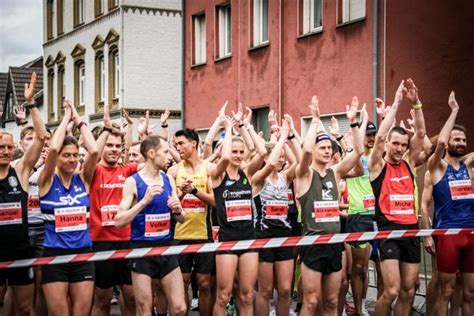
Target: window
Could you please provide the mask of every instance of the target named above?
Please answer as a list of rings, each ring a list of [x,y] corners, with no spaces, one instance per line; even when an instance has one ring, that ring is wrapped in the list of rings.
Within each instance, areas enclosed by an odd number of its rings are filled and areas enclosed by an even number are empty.
[[[219,6],[217,8],[217,18],[216,23],[217,21],[216,31],[217,35],[216,37],[217,41],[216,45],[217,47],[216,51],[217,51],[218,58],[222,58],[231,54],[231,39],[232,41],[231,32],[231,4]]]
[[[336,113],[328,114],[321,115],[321,121],[327,132],[329,133],[329,129],[331,125],[331,118],[334,116],[338,121],[340,129],[341,134],[345,135],[349,132],[350,128],[350,124],[346,116],[346,113],[340,113]],[[304,137],[308,130],[311,123],[312,117],[301,117],[301,136]],[[360,119],[360,110],[357,115],[357,118]]]
[[[268,140],[270,135],[269,130],[268,121],[269,107],[261,107],[263,108],[252,109],[253,114],[252,115],[252,125],[253,125],[256,132],[262,131],[264,135],[264,138]]]
[[[109,10],[110,10],[118,6],[118,0],[108,0],[108,4]]]
[[[268,33],[268,0],[253,0],[253,5],[250,6],[251,14],[251,46],[255,47],[263,44],[267,43],[269,38]]]
[[[74,0],[74,25],[75,27],[80,25],[84,23],[85,19],[85,9],[86,0]]]
[[[85,66],[83,63],[80,67],[79,65],[79,106],[85,106]]]
[[[63,31],[64,26],[63,19],[63,0],[57,0],[57,15],[57,34],[60,35],[62,34],[64,30]]]
[[[64,65],[60,65],[59,67],[58,65],[57,84],[57,113],[59,113],[59,118],[62,118],[64,114],[64,110],[62,106],[63,102],[63,98],[65,97],[65,79],[64,81],[65,70]]]
[[[55,117],[54,108],[54,68],[50,68],[48,71],[48,90],[47,101],[48,99],[47,106],[48,116],[48,121],[53,121]]]
[[[104,57],[102,56],[99,61],[100,73],[100,101],[105,102],[105,96],[106,92],[105,85],[106,79],[105,64]]]
[[[193,43],[192,47],[193,51],[193,59],[192,64],[196,65],[206,63],[206,23],[205,14],[193,16]]]
[[[54,4],[53,0],[48,0],[46,4],[47,6],[47,15],[46,32],[47,38],[48,40],[53,38],[53,31],[54,11]]]
[[[120,94],[120,71],[119,56],[118,52],[116,52],[113,59],[114,65],[115,74],[114,75],[114,97],[118,99]]]
[[[5,121],[15,120],[14,111],[13,93],[9,92],[7,96],[7,103],[6,110],[4,114],[4,121]]]
[[[106,87],[105,89],[106,77],[105,62],[103,53],[104,52],[100,51],[96,53],[95,64],[95,109],[97,113],[102,111],[104,105],[106,94]]]
[[[299,22],[300,34],[307,34],[316,32],[322,30],[322,0],[299,0]]]
[[[338,0],[338,22],[339,24],[348,22],[365,18],[366,12],[366,0]]]
[[[74,94],[74,101],[79,114],[84,114],[85,109],[86,97],[86,79],[85,64],[83,59],[75,61],[75,68],[74,66],[75,71],[74,78],[75,89]]]
[[[112,46],[109,49],[108,73],[109,77],[108,85],[109,91],[109,102],[112,108],[117,108],[120,94],[120,73],[119,54],[117,46]]]

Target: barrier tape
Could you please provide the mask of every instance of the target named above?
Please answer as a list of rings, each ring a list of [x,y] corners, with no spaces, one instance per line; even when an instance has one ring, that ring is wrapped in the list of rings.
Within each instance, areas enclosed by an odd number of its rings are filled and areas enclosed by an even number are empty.
[[[458,235],[470,235],[474,236],[474,228],[467,229],[434,229],[412,230],[402,230],[332,234],[308,236],[301,236],[233,241],[183,245],[140,248],[105,251],[37,258],[0,262],[0,269],[33,266],[98,261],[139,258],[151,256],[158,256],[225,251],[229,251],[270,248],[302,246],[324,244],[330,244],[357,241],[367,241],[383,239],[390,239],[414,237]]]

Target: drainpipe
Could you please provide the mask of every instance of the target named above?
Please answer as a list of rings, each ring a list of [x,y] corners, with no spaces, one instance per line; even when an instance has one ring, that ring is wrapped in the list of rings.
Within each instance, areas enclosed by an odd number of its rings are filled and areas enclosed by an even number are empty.
[[[182,46],[182,50],[181,52],[182,56],[181,71],[182,75],[181,88],[181,95],[182,99],[181,110],[181,129],[183,129],[185,124],[185,115],[184,117],[185,109],[185,48],[186,50],[185,39],[185,0],[182,0],[182,10],[181,8],[182,14],[182,42],[181,40]]]
[[[279,51],[278,58],[279,58],[278,65],[279,69],[278,88],[278,118],[281,125],[282,119],[282,14],[283,10],[282,5],[282,1],[280,0],[279,5],[280,3],[279,14]]]
[[[378,84],[379,86],[378,77],[378,63],[379,55],[378,44],[379,46],[378,30],[379,16],[378,11],[379,9],[378,0],[374,0],[373,3],[374,20],[373,29],[373,87],[373,98],[372,102],[373,106],[373,120],[376,125],[377,123],[377,113],[375,104],[375,100],[378,96]]]
[[[120,44],[119,57],[120,79],[120,89],[121,95],[119,95],[119,101],[122,105],[122,109],[125,108],[124,100],[125,100],[124,78],[124,55],[125,57],[124,48],[124,14],[125,14],[124,10],[123,5],[121,5],[119,11],[120,9],[121,21],[121,25]],[[122,116],[122,110],[119,115]],[[120,103],[118,107],[120,110]]]

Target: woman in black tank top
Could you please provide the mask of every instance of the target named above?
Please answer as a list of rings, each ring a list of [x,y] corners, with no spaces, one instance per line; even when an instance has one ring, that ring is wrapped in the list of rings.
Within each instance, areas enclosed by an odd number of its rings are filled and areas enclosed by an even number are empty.
[[[225,105],[220,112],[221,123],[225,128],[225,135],[222,147],[221,157],[217,163],[210,171],[216,205],[217,218],[219,226],[219,241],[255,239],[254,221],[254,213],[252,201],[252,190],[250,180],[245,171],[240,168],[244,159],[245,145],[241,137],[232,137],[232,128],[235,124],[234,120],[224,116]],[[216,264],[217,294],[213,315],[225,315],[226,307],[231,294],[235,275],[237,270],[239,304],[238,306],[239,315],[253,315],[253,291],[257,276],[258,266],[258,253],[254,251],[227,251],[216,253]],[[261,163],[263,157],[257,156],[249,166]]]

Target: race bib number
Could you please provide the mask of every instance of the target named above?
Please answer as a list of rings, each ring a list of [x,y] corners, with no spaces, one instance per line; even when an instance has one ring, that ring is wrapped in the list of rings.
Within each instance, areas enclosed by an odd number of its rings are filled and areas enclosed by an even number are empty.
[[[245,220],[251,220],[252,218],[252,214],[251,201],[249,200],[235,200],[231,201],[225,201],[225,206],[226,210],[227,220],[229,222]]]
[[[29,196],[27,202],[27,206],[28,212],[40,212],[40,204],[39,197],[37,196]]]
[[[274,219],[283,220],[287,218],[288,210],[288,202],[286,201],[268,201],[266,202],[265,213],[265,218],[270,219]]]
[[[414,196],[411,194],[400,195],[396,195],[392,194],[391,196],[390,194],[390,214],[393,215],[413,215],[414,213]]]
[[[287,192],[288,196],[288,205],[293,205],[294,203],[294,199],[292,190],[288,190]]]
[[[145,237],[160,237],[168,235],[170,231],[170,214],[169,213],[165,214],[145,214]]]
[[[107,206],[102,206],[100,210],[101,214],[101,226],[114,226],[115,224],[115,217],[118,212],[120,206],[116,205],[105,205]]]
[[[340,218],[339,211],[339,205],[338,201],[314,201],[314,208],[313,217],[317,223],[332,222],[339,222]]]
[[[186,194],[183,198],[181,202],[182,208],[187,212],[195,212],[201,213],[205,211],[206,204],[201,200],[195,196],[191,194]]]
[[[470,180],[459,180],[457,181],[449,181],[449,186],[452,199],[452,200],[473,199],[474,199],[474,194],[472,186],[472,181]]]
[[[73,207],[57,208],[54,210],[55,218],[55,232],[57,233],[77,231],[82,231],[87,229],[87,208],[84,206],[77,207]]]
[[[4,203],[0,204],[0,226],[5,225],[22,224],[22,220],[21,203],[19,202],[15,202],[13,203]]]
[[[363,197],[363,205],[366,210],[374,210],[375,208],[375,197],[372,195],[367,195]]]

